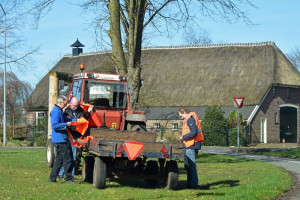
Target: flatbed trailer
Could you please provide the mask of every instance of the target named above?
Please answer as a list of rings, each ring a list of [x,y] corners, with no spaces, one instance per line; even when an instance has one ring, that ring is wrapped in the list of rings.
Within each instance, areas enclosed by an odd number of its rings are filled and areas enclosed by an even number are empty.
[[[100,189],[105,188],[106,182],[106,178],[140,178],[145,180],[145,182],[154,187],[157,185],[158,180],[163,180],[166,189],[175,189],[178,184],[178,167],[176,159],[183,159],[184,153],[184,149],[180,143],[155,142],[156,134],[149,132],[143,132],[127,131],[96,128],[90,130],[89,134],[93,137],[84,148],[83,151],[88,153],[88,156],[85,156],[82,169],[82,180],[86,182],[92,182],[96,188]]]

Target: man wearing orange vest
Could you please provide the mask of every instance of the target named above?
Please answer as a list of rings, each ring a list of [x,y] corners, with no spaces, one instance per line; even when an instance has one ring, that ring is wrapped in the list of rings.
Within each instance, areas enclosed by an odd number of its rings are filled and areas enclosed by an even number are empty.
[[[185,168],[187,172],[187,188],[194,189],[198,188],[198,177],[196,165],[196,155],[201,148],[201,141],[204,141],[204,137],[202,131],[201,125],[197,115],[195,112],[190,112],[190,110],[186,108],[180,108],[179,112],[178,113],[181,118],[184,119],[183,124],[182,131],[182,135],[180,139],[185,145]]]

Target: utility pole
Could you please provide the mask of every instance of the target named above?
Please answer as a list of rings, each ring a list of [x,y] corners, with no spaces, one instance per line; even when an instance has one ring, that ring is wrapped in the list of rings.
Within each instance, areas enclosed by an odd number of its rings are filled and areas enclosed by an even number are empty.
[[[3,94],[4,98],[3,107],[3,147],[6,147],[6,13],[1,3],[0,5],[2,10],[4,14],[4,71],[3,84],[4,90]]]

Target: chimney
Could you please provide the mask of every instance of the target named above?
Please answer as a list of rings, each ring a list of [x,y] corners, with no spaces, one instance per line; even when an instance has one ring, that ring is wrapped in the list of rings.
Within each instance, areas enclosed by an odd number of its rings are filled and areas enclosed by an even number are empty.
[[[76,42],[71,45],[71,47],[76,47],[72,49],[72,56],[77,56],[81,53],[83,53],[83,49],[78,47],[84,47],[84,45],[79,42],[78,37],[76,41]]]

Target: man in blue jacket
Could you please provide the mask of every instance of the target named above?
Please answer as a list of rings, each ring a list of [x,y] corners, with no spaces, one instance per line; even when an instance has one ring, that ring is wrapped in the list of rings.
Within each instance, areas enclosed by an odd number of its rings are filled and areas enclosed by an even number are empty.
[[[53,167],[48,181],[51,182],[56,182],[56,179],[58,175],[59,171],[62,166],[64,167],[65,175],[65,179],[67,183],[75,183],[73,179],[72,172],[72,153],[70,143],[68,139],[68,137],[67,126],[71,126],[71,120],[68,119],[64,117],[63,112],[63,108],[67,105],[68,99],[68,98],[62,95],[60,95],[57,99],[57,103],[52,110],[50,115],[51,119],[52,133],[52,142],[54,146],[56,151],[56,155]]]

